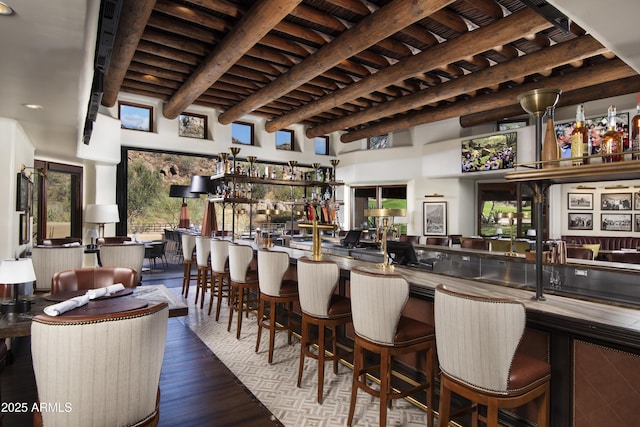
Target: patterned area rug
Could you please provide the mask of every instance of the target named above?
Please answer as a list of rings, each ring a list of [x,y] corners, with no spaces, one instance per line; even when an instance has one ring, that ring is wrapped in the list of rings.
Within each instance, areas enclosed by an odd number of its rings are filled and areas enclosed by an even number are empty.
[[[236,340],[235,321],[230,332],[226,332],[229,312],[224,303],[220,318],[216,323],[214,314],[207,316],[208,297],[203,310],[194,304],[195,288],[191,287],[189,294],[189,315],[184,321],[197,335],[260,401],[287,427],[346,426],[350,399],[352,370],[340,364],[338,375],[334,374],[329,362],[325,369],[324,401],[322,405],[317,404],[317,365],[315,360],[306,360],[301,387],[296,388],[300,346],[296,339],[292,346],[287,345],[286,332],[276,333],[273,364],[267,364],[268,334],[263,332],[259,353],[254,353],[257,335],[256,316],[243,319],[241,340]],[[403,400],[396,400],[388,414],[387,426],[427,426],[426,412]],[[361,391],[358,395],[353,423],[354,427],[379,425],[379,400]],[[180,288],[173,291],[179,294]]]

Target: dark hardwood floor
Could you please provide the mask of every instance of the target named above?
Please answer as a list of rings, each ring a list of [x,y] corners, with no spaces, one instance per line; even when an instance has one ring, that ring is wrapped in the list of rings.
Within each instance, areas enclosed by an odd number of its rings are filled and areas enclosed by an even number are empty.
[[[163,365],[160,380],[161,399],[160,404],[160,426],[172,427],[211,426],[283,426],[272,415],[191,330],[178,318],[171,318],[169,322]],[[29,336],[14,340],[12,347],[14,362],[4,368],[0,385],[2,402],[26,402],[30,408],[37,398],[35,380],[31,363],[30,343]],[[177,280],[173,266],[165,272],[154,272],[143,276],[143,284],[164,283],[170,287],[181,286],[181,278]],[[32,426],[32,413],[5,413],[3,427],[22,427]]]

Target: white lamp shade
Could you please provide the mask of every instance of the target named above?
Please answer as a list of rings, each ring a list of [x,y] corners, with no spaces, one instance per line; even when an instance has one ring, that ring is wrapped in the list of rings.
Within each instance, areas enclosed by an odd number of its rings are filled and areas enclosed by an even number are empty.
[[[527,236],[531,237],[535,237],[536,235],[536,230],[534,229],[528,229],[527,232]]]
[[[86,206],[85,215],[85,222],[99,224],[116,223],[120,221],[118,207],[116,204],[90,204]]]
[[[32,282],[36,280],[35,272],[33,266],[31,258],[22,258],[18,259],[10,259],[2,261],[0,265],[0,283],[5,284],[14,284]]]

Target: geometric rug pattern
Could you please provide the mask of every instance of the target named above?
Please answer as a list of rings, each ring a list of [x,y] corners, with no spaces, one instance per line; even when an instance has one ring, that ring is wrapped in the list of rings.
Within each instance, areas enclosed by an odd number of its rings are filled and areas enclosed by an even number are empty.
[[[255,353],[257,326],[255,314],[243,319],[241,339],[236,339],[235,321],[229,333],[227,327],[229,309],[223,302],[219,321],[215,322],[214,309],[211,316],[207,315],[209,294],[202,310],[194,304],[195,288],[189,290],[189,316],[180,318],[190,328],[279,421],[289,427],[321,427],[346,426],[351,390],[352,370],[340,364],[337,376],[333,373],[331,362],[326,364],[323,405],[316,403],[317,391],[317,361],[306,359],[301,388],[296,388],[300,348],[299,341],[295,339],[290,347],[287,343],[286,332],[276,333],[273,363],[267,364],[268,332],[263,334],[259,352]],[[387,426],[424,427],[427,423],[425,411],[402,399],[394,400],[392,409],[388,410]],[[353,423],[354,427],[379,426],[379,400],[361,391],[358,395]],[[180,288],[174,288],[175,293],[179,294]]]

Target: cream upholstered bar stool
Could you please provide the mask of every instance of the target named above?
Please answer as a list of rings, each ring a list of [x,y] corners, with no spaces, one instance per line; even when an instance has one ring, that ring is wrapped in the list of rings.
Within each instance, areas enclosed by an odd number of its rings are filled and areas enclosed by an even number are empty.
[[[183,258],[183,274],[182,293],[186,299],[187,298],[191,281],[197,277],[192,273],[193,267],[196,263],[194,256],[196,241],[196,235],[185,233],[181,233],[181,246]]]
[[[401,275],[383,270],[366,270],[355,266],[350,275],[350,295],[355,336],[353,380],[347,425],[351,426],[354,417],[357,392],[360,388],[369,394],[380,398],[380,426],[386,426],[387,408],[391,408],[392,400],[405,397],[418,392],[426,392],[427,422],[428,427],[434,427],[434,380],[436,368],[435,327],[431,324],[403,316],[402,312],[409,299],[409,284]],[[412,354],[422,352],[426,360],[426,379],[418,384],[408,382],[401,387],[402,377],[393,375],[393,363],[396,356]],[[380,355],[380,364],[374,366],[366,364],[365,351]],[[380,386],[379,391],[368,383],[367,375],[379,371]],[[396,385],[391,381],[396,377]]]
[[[335,262],[319,260],[314,260],[304,257],[297,260],[299,301],[302,313],[300,362],[298,374],[297,387],[301,386],[305,357],[317,360],[318,381],[317,394],[317,402],[321,405],[323,400],[324,370],[325,361],[333,361],[333,374],[337,374],[339,360],[354,353],[350,351],[338,352],[337,339],[337,328],[351,322],[351,303],[349,298],[335,293],[339,278],[339,267]],[[318,326],[317,339],[312,338],[310,331],[311,325]],[[331,340],[331,353],[327,355],[326,344],[327,339]],[[332,333],[327,337],[325,329],[329,329]],[[313,346],[317,346],[317,352],[312,351]]]
[[[293,332],[292,323],[293,304],[298,301],[298,281],[284,278],[290,266],[289,255],[285,252],[271,251],[267,249],[260,249],[257,254],[258,264],[259,297],[258,306],[258,317],[257,321],[258,329],[255,352],[259,351],[263,328],[269,330],[268,364],[273,362],[273,356],[275,335],[276,331],[288,331],[288,344],[291,345]],[[278,305],[286,305],[286,323],[279,324],[277,321]],[[269,305],[267,317],[266,310],[267,303]]]
[[[217,296],[215,320],[219,320],[222,299],[226,297],[229,304],[230,292],[230,280],[228,264],[229,251],[228,251],[229,241],[213,238],[210,243],[211,253],[211,283],[212,291],[210,297],[210,302],[208,314],[210,315],[212,310],[214,295]]]
[[[202,309],[204,306],[205,295],[210,286],[210,273],[211,269],[210,264],[211,238],[204,236],[195,236],[196,243],[195,247],[196,255],[197,274],[196,285],[196,290],[195,303],[197,306],[200,295],[200,292],[202,292],[200,300],[200,308]]]
[[[252,246],[230,243],[228,247],[229,253],[229,269],[231,290],[230,293],[230,311],[227,331],[231,331],[231,326],[235,311],[237,318],[236,339],[240,338],[242,323],[242,315],[245,314],[248,318],[248,313],[257,308],[257,294],[259,290],[257,271],[250,269],[254,256]]]
[[[478,418],[486,418],[480,416],[477,405],[487,406],[486,423],[488,427],[498,426],[498,408],[515,408],[534,400],[537,404],[537,426],[544,427],[549,425],[550,377],[550,364],[517,351],[525,329],[526,316],[524,305],[518,300],[481,297],[456,292],[438,284],[435,291],[435,315],[437,348],[441,371],[440,407],[438,425],[447,426],[450,419],[451,392],[464,397],[475,404],[472,420],[474,426],[478,426]]]
[[[89,316],[35,316],[31,328],[31,352],[39,402],[69,404],[61,410],[34,412],[34,426],[95,427],[130,426],[156,426],[159,419],[159,381],[165,347],[168,317],[168,308],[166,302],[135,310]]]

